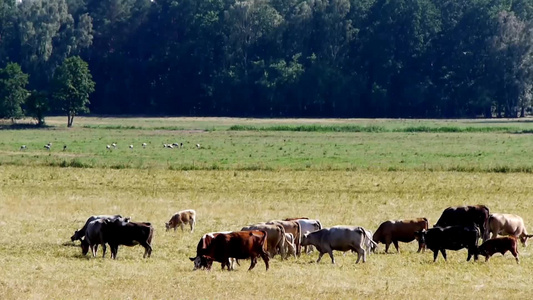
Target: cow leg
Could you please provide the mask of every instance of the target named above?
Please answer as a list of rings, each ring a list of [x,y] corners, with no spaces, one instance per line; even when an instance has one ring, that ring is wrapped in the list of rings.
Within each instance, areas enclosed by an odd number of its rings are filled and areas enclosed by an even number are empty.
[[[143,258],[146,258],[146,256],[150,257],[151,255],[152,249],[151,245],[147,244],[149,243],[144,242],[140,244],[145,248],[145,252],[143,256]]]
[[[95,245],[90,245],[90,247],[91,253],[93,257],[96,257]]]
[[[396,249],[397,253],[400,253],[398,242],[397,240],[394,240],[393,243]]]
[[[192,220],[188,223],[190,224],[191,232],[191,234],[194,230],[194,225],[193,227],[194,223]]]
[[[260,255],[264,262],[266,267],[266,271],[268,271],[269,267],[269,258],[267,253],[266,252],[262,252]]]
[[[489,260],[490,256],[488,253],[485,258],[485,262],[487,262]]]
[[[335,260],[333,255],[333,251],[331,249],[328,253],[331,259],[333,265],[334,263],[335,265]]]
[[[326,252],[321,252],[320,251],[319,256],[317,260],[317,263],[319,263],[322,257],[325,253]]]
[[[438,256],[438,251],[440,250],[433,250],[434,253],[433,258],[434,256],[434,261],[435,263]]]
[[[445,260],[446,261],[447,261],[446,250],[444,249],[442,249],[440,250]]]
[[[183,233],[184,231],[184,223],[180,223],[180,227],[182,231]]]
[[[518,252],[516,248],[515,249],[511,249],[510,251],[513,256],[514,256],[517,263],[518,265],[519,263]]]
[[[100,244],[102,245],[103,254],[102,258],[104,258],[106,253],[106,247],[105,243]]]
[[[248,271],[252,270],[255,266],[257,262],[257,258],[256,257],[252,257],[254,258],[251,258],[251,264],[248,270]]]
[[[385,244],[385,253],[388,253],[389,245],[390,247],[390,242],[388,241],[386,241]]]
[[[366,252],[362,249],[358,249],[360,250],[356,250],[358,258],[357,256],[357,259],[356,264],[359,263],[361,256],[363,257],[363,263],[366,262]]]

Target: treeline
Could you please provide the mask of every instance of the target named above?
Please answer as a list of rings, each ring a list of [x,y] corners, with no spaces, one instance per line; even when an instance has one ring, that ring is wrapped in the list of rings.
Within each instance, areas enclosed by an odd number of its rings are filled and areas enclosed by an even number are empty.
[[[425,118],[480,117],[522,117],[533,104],[533,0],[188,0],[0,0],[0,68],[16,62],[29,77],[27,88],[31,95],[38,93],[44,101],[54,98],[54,76],[66,58],[78,56],[87,63],[96,84],[89,103],[90,112],[101,114],[154,114],[211,116],[303,117],[416,117]]]

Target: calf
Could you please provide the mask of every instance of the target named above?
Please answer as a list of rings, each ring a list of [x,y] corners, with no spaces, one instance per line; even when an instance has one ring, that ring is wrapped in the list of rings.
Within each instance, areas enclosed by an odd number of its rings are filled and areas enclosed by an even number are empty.
[[[512,237],[502,237],[488,240],[481,245],[478,249],[479,254],[485,256],[487,262],[491,256],[496,253],[501,253],[503,256],[509,250],[514,257],[517,263],[519,263],[518,253],[517,246],[517,242],[516,238]]]
[[[166,230],[174,229],[175,232],[178,226],[180,227],[183,232],[184,230],[184,225],[189,223],[191,231],[193,233],[196,222],[196,213],[193,209],[190,209],[186,210],[180,211],[174,214],[169,221],[170,222],[165,223]]]
[[[385,252],[388,253],[389,245],[393,243],[398,253],[399,251],[398,242],[408,243],[416,239],[415,232],[428,229],[428,220],[425,218],[416,218],[418,219],[394,220],[389,220],[382,223],[380,225],[373,236],[373,240],[377,243],[381,243],[385,244]],[[419,240],[418,241],[419,247],[417,252],[424,251],[426,246]]]
[[[434,255],[434,263],[438,256],[439,250],[446,261],[447,260],[446,249],[457,251],[464,248],[468,249],[467,262],[474,256],[474,260],[478,260],[477,248],[480,235],[479,229],[475,226],[450,226],[446,227],[436,227],[426,230],[419,231],[415,233],[421,242],[427,245],[427,248],[433,251]]]
[[[336,227],[322,229],[317,231],[305,234],[302,240],[302,246],[311,245],[315,246],[319,253],[317,263],[319,262],[324,254],[328,252],[333,265],[335,262],[333,255],[333,250],[341,251],[345,252],[351,250],[358,253],[356,264],[360,261],[361,255],[364,263],[366,260],[366,253],[364,249],[366,240],[371,240],[371,236],[368,236],[364,228],[360,227],[346,226],[334,226]]]
[[[123,219],[121,215],[94,215],[89,217],[86,221],[84,225],[80,230],[76,230],[74,234],[71,238],[72,243],[76,240],[83,240],[81,239],[85,237],[87,227],[89,224],[91,222],[98,219],[106,219],[113,220],[119,218],[124,220],[122,221],[129,221],[129,218],[124,218]]]
[[[495,213],[490,215],[489,220],[489,230],[492,235],[491,238],[493,239],[500,235],[507,235],[512,236],[519,239],[524,247],[528,246],[527,245],[527,240],[533,236],[528,234],[525,227],[523,219],[520,216],[512,214],[507,214]]]
[[[252,270],[255,266],[257,262],[257,257],[261,257],[265,263],[267,271],[269,267],[269,257],[266,251],[266,243],[267,233],[264,231],[250,230],[252,231],[242,231],[227,233],[228,234],[222,233],[213,238],[210,244],[202,248],[203,255],[202,256],[206,263],[205,268],[210,269],[212,262],[215,261],[228,264],[229,258],[244,259],[251,258],[251,264],[248,270]]]
[[[150,223],[144,222],[124,222],[118,219],[114,220],[103,220],[104,226],[102,226],[103,235],[111,249],[111,258],[116,259],[119,245],[134,246],[139,244],[145,248],[145,252],[142,258],[150,257],[152,251],[151,242],[153,235],[153,228]]]

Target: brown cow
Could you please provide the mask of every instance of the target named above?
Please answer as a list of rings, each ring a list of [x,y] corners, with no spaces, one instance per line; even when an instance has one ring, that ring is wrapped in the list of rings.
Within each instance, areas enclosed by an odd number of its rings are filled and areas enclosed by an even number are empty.
[[[221,232],[214,232],[208,233],[203,235],[199,242],[198,241],[197,248],[196,257],[189,259],[194,262],[194,269],[192,270],[202,269],[207,267],[211,267],[212,263],[208,264],[206,260],[202,258],[203,249],[211,244],[211,241],[217,236],[222,233],[226,234],[232,231],[225,231]],[[234,264],[236,261],[238,265],[238,262],[235,258],[230,258],[228,262],[221,264],[223,270],[226,265],[228,270],[234,270]]]
[[[273,224],[260,223],[244,227],[240,230],[243,231],[259,230],[267,232],[267,251],[271,257],[269,258],[273,258],[276,254],[280,253],[282,260],[287,258],[285,247],[286,240],[285,239],[285,230],[283,226],[279,224]]]
[[[298,256],[301,254],[301,245],[302,233],[300,223],[297,221],[286,221],[275,220],[265,223],[268,224],[278,224],[284,227],[286,233],[292,233],[295,239],[296,252]]]
[[[478,247],[478,253],[486,257],[485,261],[488,261],[491,256],[496,253],[501,253],[503,256],[509,250],[514,257],[517,263],[519,263],[518,253],[517,246],[517,241],[515,237],[510,236],[506,237],[502,237],[488,240]]]
[[[492,235],[491,238],[493,239],[497,237],[497,235],[505,235],[514,236],[515,238],[519,238],[523,246],[526,247],[527,245],[527,240],[533,236],[528,234],[525,227],[523,219],[520,216],[512,214],[507,214],[495,213],[490,215],[489,220],[489,230]]]
[[[241,259],[251,258],[251,264],[248,270],[252,270],[255,266],[257,262],[257,257],[261,257],[265,263],[267,271],[269,267],[269,257],[266,251],[267,237],[267,233],[264,231],[251,230],[253,231],[239,231],[226,234],[222,233],[218,234],[211,242],[210,244],[202,248],[202,257],[206,263],[205,268],[210,269],[212,262],[215,261],[220,262],[224,264],[228,264],[230,258]]]
[[[187,210],[180,211],[174,214],[169,221],[170,222],[165,223],[165,226],[167,231],[173,228],[175,232],[177,228],[179,225],[182,231],[184,230],[184,226],[185,224],[189,224],[192,232],[194,231],[194,227],[196,223],[196,213],[193,209],[189,209]]]
[[[389,245],[393,243],[398,253],[399,251],[398,242],[408,243],[416,239],[415,232],[428,229],[428,222],[427,218],[415,218],[417,219],[393,220],[389,220],[382,223],[380,225],[373,236],[373,241],[377,243],[381,243],[385,244],[385,252],[388,253]],[[426,246],[419,240],[419,247],[417,252],[424,251]]]

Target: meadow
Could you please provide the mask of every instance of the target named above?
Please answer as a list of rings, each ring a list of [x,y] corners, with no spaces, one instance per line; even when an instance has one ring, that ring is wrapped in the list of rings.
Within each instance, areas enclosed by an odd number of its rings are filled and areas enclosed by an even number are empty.
[[[47,129],[0,130],[0,299],[82,299],[98,297],[108,299],[218,299],[222,298],[305,299],[346,299],[400,297],[409,299],[500,298],[528,297],[532,286],[533,248],[519,247],[521,262],[518,266],[511,255],[496,255],[488,262],[466,262],[466,250],[449,251],[447,263],[441,257],[433,264],[431,252],[416,254],[416,244],[400,244],[402,253],[383,254],[383,245],[362,264],[355,264],[355,255],[335,253],[337,262],[333,266],[327,256],[316,265],[317,252],[281,262],[279,256],[271,260],[271,269],[266,273],[262,261],[249,273],[247,260],[233,272],[221,271],[217,264],[212,271],[192,271],[191,257],[202,234],[213,231],[236,230],[251,223],[298,216],[317,218],[327,227],[335,225],[359,225],[374,231],[383,220],[426,216],[433,225],[447,205],[485,204],[494,212],[516,213],[523,217],[527,226],[533,224],[532,185],[532,146],[530,122],[458,120],[443,121],[393,120],[292,120],[153,118],[78,118],[71,130],[63,126],[64,118],[51,118]],[[142,259],[143,247],[120,247],[117,261],[82,256],[79,247],[68,239],[85,221],[89,215],[117,212],[139,221],[151,221],[155,229],[152,258]],[[163,225],[175,211],[192,207],[199,214],[195,232],[166,232]],[[164,149],[161,144],[182,141],[187,145],[182,149]],[[381,127],[381,129],[355,132],[347,128]],[[42,148],[48,141],[54,143],[50,152]],[[108,151],[104,145],[118,143],[118,148]],[[409,128],[427,128],[415,133]],[[27,144],[27,150],[18,150],[21,144]],[[149,143],[145,150],[139,145],[143,142]]]

